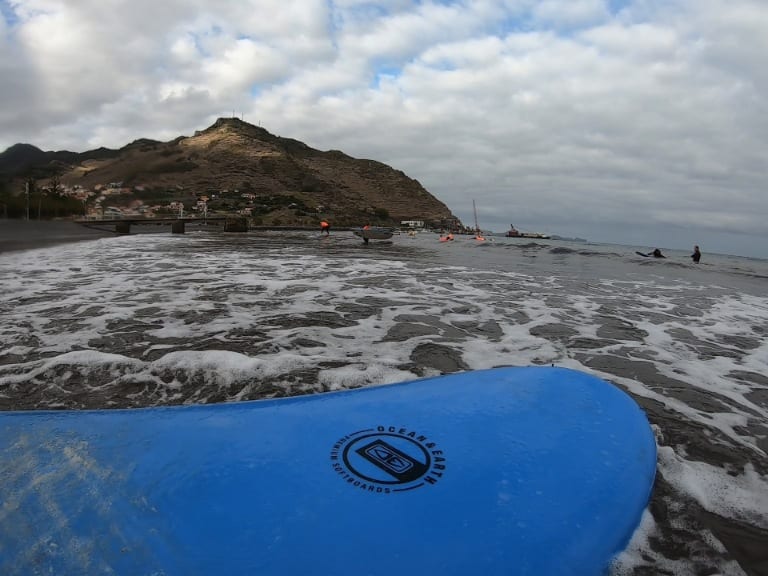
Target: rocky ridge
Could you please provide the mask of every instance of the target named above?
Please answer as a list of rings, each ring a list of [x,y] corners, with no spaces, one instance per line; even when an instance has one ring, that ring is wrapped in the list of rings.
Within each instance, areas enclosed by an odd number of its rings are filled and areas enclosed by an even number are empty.
[[[275,136],[266,130],[235,118],[219,118],[213,125],[188,137],[179,137],[167,143],[141,138],[117,150],[99,149],[79,154],[70,152],[44,152],[30,145],[16,145],[0,155],[0,175],[5,174],[5,179],[22,179],[32,174],[49,179],[55,174],[63,185],[89,189],[116,183],[127,189],[141,189],[145,196],[153,191],[168,199],[172,192],[175,200],[192,202],[202,196],[214,197],[252,195],[257,203],[260,197],[291,196],[308,212],[334,218],[337,224],[354,223],[366,220],[398,222],[404,220],[421,220],[435,224],[458,221],[444,203],[428,192],[418,181],[387,165],[373,160],[353,158],[337,150],[324,151],[316,150],[297,140]],[[280,213],[283,223],[290,214]]]

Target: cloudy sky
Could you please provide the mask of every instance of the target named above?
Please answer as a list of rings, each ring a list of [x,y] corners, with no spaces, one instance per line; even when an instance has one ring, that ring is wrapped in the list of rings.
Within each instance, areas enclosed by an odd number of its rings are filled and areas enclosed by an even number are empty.
[[[686,249],[698,244],[706,251],[768,257],[768,2],[764,0],[472,0],[461,1],[335,0],[0,0],[0,151],[20,141],[48,150],[84,151],[100,146],[118,148],[139,137],[167,140],[208,127],[218,117],[235,115],[281,136],[295,138],[321,150],[339,149],[355,157],[380,160],[416,178],[466,223],[473,223],[472,200],[476,201],[481,228],[502,231],[509,227],[616,243]]]

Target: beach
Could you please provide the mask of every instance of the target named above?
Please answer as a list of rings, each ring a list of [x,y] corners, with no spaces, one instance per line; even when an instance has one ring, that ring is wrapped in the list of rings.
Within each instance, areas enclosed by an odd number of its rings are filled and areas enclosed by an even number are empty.
[[[68,220],[49,221],[31,220],[0,219],[0,252],[38,248],[105,237],[114,236],[112,232],[87,227]]]
[[[198,230],[183,235],[147,234],[90,238],[63,224],[47,228],[45,244],[36,237],[0,255],[0,410],[105,409],[243,401],[311,394],[407,381],[429,376],[503,366],[552,365],[575,369],[603,378],[628,393],[646,413],[657,438],[658,462],[655,489],[639,529],[612,569],[612,574],[768,575],[768,311],[767,261],[706,253],[696,265],[685,251],[665,250],[666,260],[637,257],[638,247],[499,238],[482,243],[460,236],[452,243],[439,243],[437,234],[400,235],[387,242],[364,244],[350,233],[256,232],[237,234]],[[18,226],[16,235],[34,233],[34,222]],[[9,236],[4,220],[0,225],[2,245]]]

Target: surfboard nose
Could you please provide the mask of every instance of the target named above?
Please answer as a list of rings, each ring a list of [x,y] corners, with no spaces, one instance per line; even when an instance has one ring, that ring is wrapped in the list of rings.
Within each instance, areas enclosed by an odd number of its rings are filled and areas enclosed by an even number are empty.
[[[587,575],[603,573],[614,554],[625,547],[647,503],[653,483],[656,460],[654,437],[644,413],[628,395],[607,382],[573,370],[532,366],[468,372],[398,384],[322,395],[231,404],[127,410],[0,413],[0,496],[2,503],[0,572],[6,574],[111,572],[121,574],[322,574],[359,575],[486,574]]]

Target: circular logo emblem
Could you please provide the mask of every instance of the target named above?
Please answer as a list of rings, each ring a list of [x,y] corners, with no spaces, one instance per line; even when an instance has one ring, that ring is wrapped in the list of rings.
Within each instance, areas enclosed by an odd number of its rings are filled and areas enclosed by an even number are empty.
[[[443,453],[432,440],[416,431],[401,427],[387,426],[378,426],[374,428],[361,430],[344,436],[333,445],[330,456],[333,469],[348,483],[354,487],[374,493],[383,493],[387,494],[412,490],[423,486],[436,484],[442,477],[446,467]]]

